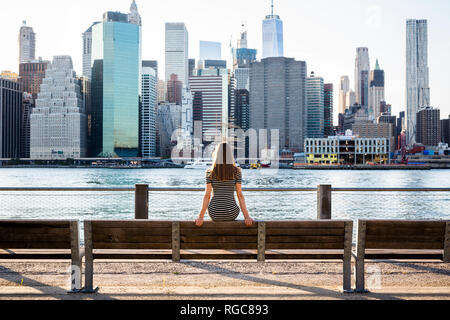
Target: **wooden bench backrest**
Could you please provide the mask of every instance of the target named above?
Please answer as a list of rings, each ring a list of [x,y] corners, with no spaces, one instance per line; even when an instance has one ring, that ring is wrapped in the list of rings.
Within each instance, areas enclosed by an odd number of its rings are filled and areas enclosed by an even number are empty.
[[[170,249],[193,250],[257,250],[262,236],[264,239],[265,249],[344,249],[347,229],[347,237],[351,237],[352,221],[304,221],[266,222],[264,230],[258,229],[258,222],[251,227],[246,227],[244,222],[205,222],[201,229],[192,222],[146,221],[142,220],[134,220],[130,221],[85,221],[85,237],[90,235],[86,231],[90,228],[92,236],[92,249]],[[172,248],[172,244],[179,246],[179,248]]]
[[[41,220],[37,221],[29,220],[0,220],[0,249],[71,249],[73,245],[79,246],[78,231],[78,221],[59,221]],[[72,240],[71,237],[71,228],[72,230]]]
[[[201,228],[195,226],[194,222],[180,222],[180,249],[192,249],[243,250],[257,249],[258,239],[258,227],[256,222],[252,227],[246,227],[244,222],[222,222],[216,223],[207,221]]]
[[[86,243],[90,235],[92,238],[92,249],[145,249],[149,250],[154,249],[172,249],[172,222],[160,221],[130,220],[132,221],[85,221],[85,239]]]
[[[266,222],[266,249],[318,249],[344,249],[345,243],[345,238],[346,224],[349,231],[350,229],[350,238],[352,234],[353,221],[319,220],[321,221],[297,221],[275,222]]]
[[[437,250],[444,249],[444,245],[447,221],[409,221],[387,220],[363,220],[359,222],[360,229],[365,223],[365,249],[401,249],[428,250],[435,249]]]

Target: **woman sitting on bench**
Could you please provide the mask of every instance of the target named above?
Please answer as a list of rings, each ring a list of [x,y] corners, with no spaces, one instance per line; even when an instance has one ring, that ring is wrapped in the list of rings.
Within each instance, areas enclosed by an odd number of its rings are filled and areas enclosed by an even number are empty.
[[[195,222],[199,228],[203,225],[205,214],[207,210],[211,219],[216,222],[235,221],[239,216],[241,209],[244,215],[246,226],[250,227],[253,225],[253,221],[250,217],[247,209],[245,199],[242,190],[242,174],[241,169],[236,166],[231,147],[226,143],[222,143],[218,145],[213,154],[213,165],[206,173],[206,190],[203,202],[203,206],[199,217]],[[236,191],[240,206],[237,205],[234,195],[235,190]]]

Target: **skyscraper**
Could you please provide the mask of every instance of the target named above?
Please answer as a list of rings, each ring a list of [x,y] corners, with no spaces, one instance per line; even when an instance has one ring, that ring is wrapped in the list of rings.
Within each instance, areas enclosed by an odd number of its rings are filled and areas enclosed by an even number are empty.
[[[182,82],[178,80],[178,76],[175,74],[170,75],[170,79],[167,83],[167,95],[166,102],[173,103],[178,104],[176,105],[181,105],[182,99],[182,90],[183,86]]]
[[[43,81],[49,61],[38,60],[20,64],[19,67],[20,82],[22,86],[22,90],[24,91],[21,135],[21,158],[30,158],[30,117],[40,90],[41,85]]]
[[[350,81],[348,76],[342,76],[340,80],[339,99],[339,114],[341,114],[345,113],[345,109],[348,107],[347,100],[347,95],[350,91]]]
[[[101,22],[95,22],[92,26],[87,29],[82,35],[83,39],[83,76],[87,77],[90,81],[91,78],[92,70],[92,27]]]
[[[99,156],[110,157],[137,157],[139,150],[139,96],[141,92],[141,72],[142,68],[141,59],[141,26],[135,22],[139,22],[130,18],[131,14],[123,14],[119,12],[106,12],[103,17],[103,22],[92,27],[93,40],[92,61],[93,126],[95,141],[95,151]]]
[[[178,80],[182,82],[183,85],[187,85],[189,76],[189,50],[188,52],[189,45],[188,32],[184,23],[166,23],[165,36],[165,60],[166,69],[165,79],[166,81],[170,80],[171,75],[174,74],[178,76]]]
[[[215,141],[216,138],[226,136],[229,121],[228,118],[228,111],[229,103],[228,98],[229,94],[228,89],[228,74],[222,74],[224,75],[202,76],[194,76],[189,79],[190,88],[193,96],[193,107],[194,121],[202,121],[202,141],[209,142]]]
[[[142,87],[140,114],[140,142],[141,156],[145,158],[154,157],[156,156],[156,121],[157,99],[157,78],[155,68],[144,66],[143,63],[142,74],[142,82],[141,89]]]
[[[245,90],[249,91],[250,89],[249,78],[250,80],[250,64],[256,61],[257,55],[257,50],[247,48],[248,41],[247,40],[247,31],[242,31],[240,37],[240,38],[237,42],[237,48],[233,48],[232,52],[233,56],[233,66],[235,81],[235,90]]]
[[[421,108],[430,106],[429,70],[428,65],[428,35],[427,20],[415,20],[413,19],[406,22],[406,93],[407,99],[406,120],[407,140],[408,145],[413,145],[416,141],[416,117],[417,113]]]
[[[368,106],[369,76],[370,66],[369,53],[368,48],[362,47],[357,48],[357,53],[355,61],[355,84],[356,102],[364,106]]]
[[[438,145],[441,141],[441,130],[440,111],[438,108],[428,107],[423,107],[417,114],[417,142],[427,146],[433,147]]]
[[[0,158],[20,158],[20,136],[22,116],[22,92],[21,83],[0,77]]]
[[[266,16],[265,20],[263,20],[263,58],[276,57],[284,57],[284,50],[283,27],[283,22],[278,15],[274,15],[274,9],[273,0],[272,1],[271,14]]]
[[[376,120],[382,114],[384,110],[381,110],[381,102],[385,101],[385,74],[383,70],[381,70],[377,58],[375,69],[370,71],[369,88],[369,113],[374,120]]]
[[[306,81],[307,120],[307,138],[324,138],[324,112],[325,108],[324,101],[324,79],[321,77],[314,76],[314,72],[312,72],[310,77]]]
[[[250,71],[250,128],[257,130],[267,129],[269,135],[271,130],[279,130],[279,140],[275,143],[279,146],[280,151],[284,149],[294,151],[299,150],[303,150],[304,145],[306,118],[306,79],[307,67],[305,61],[299,61],[289,58],[279,57],[277,58],[267,58],[251,64]],[[271,141],[270,146],[274,146],[275,142]]]
[[[26,25],[26,21],[23,21],[23,25],[20,30],[19,37],[19,64],[28,62],[35,59],[36,39],[36,35],[33,31],[33,28]]]
[[[333,88],[333,84],[328,83],[330,84],[324,84],[324,135],[325,137],[332,136],[334,131],[333,120],[333,103],[334,105],[333,96],[334,91]]]
[[[31,136],[30,155],[32,159],[55,159],[82,158],[86,156],[87,148],[86,133],[87,135],[87,119],[81,94],[80,83],[73,69],[72,60],[70,56],[55,56],[51,65],[49,65],[46,72],[46,76],[41,86],[41,90],[36,101],[36,106],[33,110],[30,121],[31,127]]]

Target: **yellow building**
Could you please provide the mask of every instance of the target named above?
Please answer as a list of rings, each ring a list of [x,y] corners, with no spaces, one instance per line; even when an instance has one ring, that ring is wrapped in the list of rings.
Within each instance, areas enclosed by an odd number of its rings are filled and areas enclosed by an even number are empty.
[[[308,154],[307,161],[308,164],[337,164],[338,162],[338,155],[336,154],[320,154],[322,155],[314,154]]]

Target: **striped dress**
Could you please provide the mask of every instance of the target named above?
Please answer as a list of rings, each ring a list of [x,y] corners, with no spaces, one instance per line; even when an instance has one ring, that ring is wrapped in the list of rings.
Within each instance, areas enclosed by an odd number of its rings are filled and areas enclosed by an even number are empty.
[[[241,211],[239,207],[236,202],[234,194],[236,190],[236,184],[242,184],[242,174],[240,169],[236,167],[237,171],[236,178],[237,179],[229,181],[220,181],[216,179],[212,179],[211,174],[211,169],[206,172],[206,184],[212,184],[213,192],[213,197],[208,207],[208,213],[210,217],[213,221],[233,221],[237,219]]]

